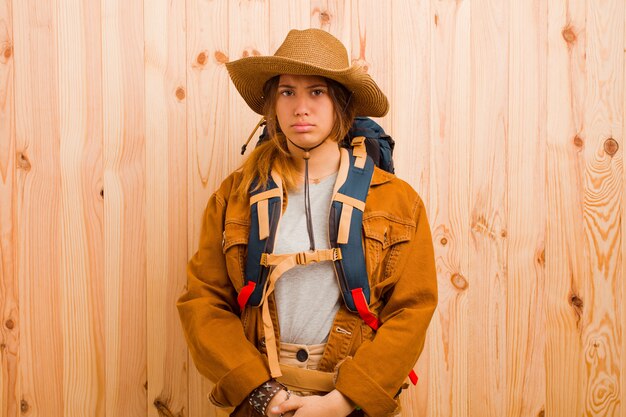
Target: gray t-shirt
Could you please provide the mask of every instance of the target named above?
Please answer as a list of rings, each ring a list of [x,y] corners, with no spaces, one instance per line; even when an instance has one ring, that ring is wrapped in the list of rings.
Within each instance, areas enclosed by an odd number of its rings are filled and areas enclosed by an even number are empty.
[[[327,340],[335,316],[340,306],[340,291],[331,261],[325,261],[304,266],[296,266],[281,276],[276,283],[275,294],[282,342],[308,345],[323,343]],[[277,233],[274,253],[283,254],[309,251],[309,243],[304,206],[304,191],[300,190],[288,194],[287,208],[280,221]],[[312,219],[316,249],[330,249],[328,226],[332,193],[337,173],[322,180],[317,184],[311,183],[309,188],[311,204]]]

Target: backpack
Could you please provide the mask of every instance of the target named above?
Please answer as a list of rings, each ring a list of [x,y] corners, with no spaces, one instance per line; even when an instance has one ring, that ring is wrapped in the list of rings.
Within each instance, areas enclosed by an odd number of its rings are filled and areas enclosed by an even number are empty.
[[[330,249],[283,255],[274,255],[273,251],[276,233],[282,209],[282,187],[270,177],[266,186],[257,190],[254,182],[250,192],[250,226],[245,273],[245,284],[238,296],[238,302],[242,312],[247,306],[258,307],[265,304],[264,299],[272,292],[275,278],[273,271],[277,271],[278,276],[297,264],[302,265],[312,262],[333,261],[343,300],[348,310],[359,315],[372,329],[377,330],[380,324],[377,317],[369,310],[370,292],[361,235],[362,219],[367,195],[375,166],[394,174],[392,154],[395,142],[375,121],[365,117],[358,117],[340,145],[347,152],[349,167],[332,201],[329,223]],[[267,349],[273,376],[281,373],[274,365],[279,362],[273,349]],[[265,126],[256,146],[269,138]],[[265,122],[263,118],[242,148],[242,153],[256,130]],[[417,381],[417,377],[413,370],[408,376],[414,385]],[[265,334],[273,333],[273,328],[268,327]]]

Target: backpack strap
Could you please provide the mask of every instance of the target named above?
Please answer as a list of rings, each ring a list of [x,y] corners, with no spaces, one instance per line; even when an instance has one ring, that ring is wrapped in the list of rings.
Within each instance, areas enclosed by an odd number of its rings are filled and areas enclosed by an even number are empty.
[[[248,242],[248,253],[245,272],[246,284],[238,294],[238,302],[242,312],[247,305],[258,307],[262,302],[269,272],[269,265],[261,263],[261,256],[273,252],[276,233],[282,210],[282,201],[283,197],[282,182],[278,176],[273,174],[269,179],[267,186],[263,189],[254,190],[256,183],[251,186],[250,197],[250,226]]]
[[[354,296],[358,294],[358,305],[369,306],[370,296],[370,290],[362,242],[362,222],[366,199],[374,170],[374,164],[365,151],[364,138],[360,137],[353,140],[353,149],[342,149],[342,158],[337,180],[334,188],[329,221],[331,247],[341,249],[342,259],[335,260],[335,268],[345,305],[350,311],[361,314]]]

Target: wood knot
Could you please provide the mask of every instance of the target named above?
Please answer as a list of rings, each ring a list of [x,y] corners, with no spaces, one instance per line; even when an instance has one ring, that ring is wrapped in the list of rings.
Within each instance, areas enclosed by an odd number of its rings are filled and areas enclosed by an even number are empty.
[[[456,273],[451,276],[451,281],[454,287],[460,290],[464,290],[468,288],[468,283],[466,279],[460,274]]]
[[[615,155],[619,148],[619,144],[616,140],[612,138],[608,138],[604,143],[604,149],[607,154],[611,156],[611,157]]]
[[[570,46],[574,44],[576,42],[577,38],[577,37],[571,26],[568,26],[563,29],[562,34],[562,35],[564,39]]]
[[[18,169],[22,169],[28,172],[31,168],[31,164],[28,158],[24,153],[18,151],[17,156],[17,163]]]
[[[434,17],[434,22],[435,26],[438,26],[438,22],[439,18],[438,19],[438,14],[435,14]]]
[[[175,93],[178,100],[181,101],[185,99],[186,95],[185,89],[183,87],[179,87],[176,89],[176,93]]]
[[[541,249],[543,250],[538,251],[536,259],[537,264],[541,266],[544,266],[545,264],[545,249]]]
[[[537,417],[545,417],[545,410],[543,409],[541,409],[537,415]]]
[[[225,64],[225,63],[229,62],[229,58],[227,55],[220,51],[216,51],[214,54],[214,56],[217,62],[221,64]]]
[[[441,245],[445,246],[448,242],[447,238],[443,237],[440,241]]]
[[[576,294],[572,294],[569,299],[569,302],[573,309],[577,317],[577,321],[579,322],[582,316],[584,304],[582,299],[577,296]]]
[[[22,399],[20,403],[20,411],[23,413],[27,413],[29,410],[29,405],[27,401]]]
[[[243,51],[243,57],[255,56],[259,56],[261,55],[259,51],[255,49],[251,48],[253,49],[247,49]]]
[[[101,188],[99,194],[102,199],[104,199],[104,188]]]
[[[148,388],[148,381],[146,380],[144,384],[144,388],[147,392]]]
[[[508,234],[507,235],[507,231],[503,229],[500,234],[500,235],[502,238],[506,238]]]
[[[175,417],[163,400],[156,398],[153,404],[159,414],[159,416],[166,417]]]
[[[5,323],[5,326],[10,330],[12,330],[15,326],[15,324],[13,320],[12,319],[8,319]]]
[[[576,135],[573,140],[574,145],[579,148],[581,148],[584,146],[584,142],[582,138],[581,138],[577,135]]]
[[[319,17],[321,25],[325,25],[329,24],[331,17],[331,15],[326,11],[324,11],[320,13]]]
[[[3,54],[4,58],[9,59],[12,55],[13,51],[13,47],[11,45],[7,45],[5,49],[4,50]]]
[[[197,56],[196,61],[199,65],[203,66],[206,64],[207,60],[207,54],[204,52],[202,52]]]

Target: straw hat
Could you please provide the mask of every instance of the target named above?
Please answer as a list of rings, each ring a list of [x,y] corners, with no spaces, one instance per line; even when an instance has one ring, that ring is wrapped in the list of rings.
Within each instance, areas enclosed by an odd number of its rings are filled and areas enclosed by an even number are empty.
[[[319,29],[308,29],[304,30],[291,30],[282,44],[273,56],[253,56],[226,63],[226,67],[235,86],[250,108],[259,114],[263,115],[263,86],[266,81],[277,75],[285,74],[322,76],[336,81],[344,85],[352,94],[351,100],[355,108],[357,116],[365,116],[380,117],[386,114],[389,106],[387,98],[370,76],[359,65],[350,65],[346,49],[341,42],[329,33]]]

